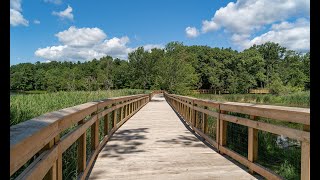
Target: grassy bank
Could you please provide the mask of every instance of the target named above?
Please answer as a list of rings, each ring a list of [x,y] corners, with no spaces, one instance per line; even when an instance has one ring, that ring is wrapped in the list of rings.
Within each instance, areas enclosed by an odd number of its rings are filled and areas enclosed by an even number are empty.
[[[262,94],[225,94],[221,95],[209,94],[191,94],[188,96],[192,96],[197,98],[206,99],[210,99],[212,100],[226,102],[226,101],[233,102],[255,103],[260,104],[280,105],[281,106],[303,107],[306,108],[310,107],[310,91],[306,91],[302,92],[299,92],[286,95],[282,95]]]
[[[11,126],[30,119],[36,117],[45,113],[58,110],[63,108],[70,107],[90,101],[102,99],[106,98],[137,94],[148,93],[152,91],[129,89],[123,89],[121,90],[99,91],[90,91],[92,92],[85,91],[63,92],[48,93],[36,94],[17,94],[13,96],[10,96],[10,124]]]

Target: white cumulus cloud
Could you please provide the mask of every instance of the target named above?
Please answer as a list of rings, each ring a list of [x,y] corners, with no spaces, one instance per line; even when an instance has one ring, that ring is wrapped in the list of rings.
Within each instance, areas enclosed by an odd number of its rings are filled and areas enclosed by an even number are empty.
[[[10,0],[10,25],[15,26],[21,25],[26,26],[30,25],[29,24],[28,20],[25,19],[22,14],[21,1],[22,0]]]
[[[230,2],[224,7],[222,7],[216,11],[211,19],[202,21],[201,32],[206,33],[212,31],[216,31],[222,28],[226,34],[230,35],[231,42],[242,48],[247,48],[254,44],[261,44],[270,41],[279,43],[281,45],[293,50],[302,51],[308,50],[310,46],[310,31],[309,33],[310,25],[309,21],[310,15],[310,1],[304,0],[238,0],[235,2]],[[288,19],[296,19],[296,22],[289,22]]]
[[[275,42],[289,49],[304,52],[304,51],[308,51],[310,48],[310,23],[307,19],[302,18],[295,21],[297,22],[292,23],[285,21],[278,24],[274,24],[271,29],[271,30],[261,35],[256,37],[249,41],[246,41],[243,45],[246,49],[254,44],[262,44],[269,41]]]
[[[62,43],[66,45],[73,46],[77,46],[84,47],[91,46],[95,44],[99,43],[106,38],[106,35],[101,29],[97,28],[76,28],[75,26],[71,26],[68,30],[63,31],[56,34],[55,35],[59,40]]]
[[[214,15],[209,22],[208,20],[203,21],[202,28],[203,32],[213,31],[218,29],[222,27],[228,31],[232,33],[246,34],[250,33],[255,30],[258,30],[265,25],[271,24],[278,21],[282,21],[290,17],[300,15],[309,16],[310,10],[310,2],[306,0],[242,0],[237,0],[237,3],[231,2],[225,7],[223,7],[216,11]]]
[[[63,11],[58,12],[54,11],[53,10],[52,14],[57,16],[61,18],[62,19],[66,19],[73,20],[74,17],[72,13],[73,10],[71,6],[67,5],[69,6]]]
[[[192,38],[197,37],[199,35],[199,31],[194,27],[187,27],[185,30],[187,37]]]
[[[114,58],[127,59],[127,55],[131,52],[137,48],[127,47],[130,40],[127,36],[119,37],[114,37],[110,39],[106,39],[107,35],[101,29],[97,28],[78,28],[71,26],[70,28],[64,31],[60,32],[54,35],[60,40],[61,45],[53,46],[49,46],[44,48],[40,48],[35,51],[35,56],[43,58],[47,60],[56,60],[61,61],[68,60],[66,61],[91,60],[94,58],[98,59],[104,56],[108,55],[114,57]],[[160,45],[147,44],[146,49],[154,47],[163,47]]]

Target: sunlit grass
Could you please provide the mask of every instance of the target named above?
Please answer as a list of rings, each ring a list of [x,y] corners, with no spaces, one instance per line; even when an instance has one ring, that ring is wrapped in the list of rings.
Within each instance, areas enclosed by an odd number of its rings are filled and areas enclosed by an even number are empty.
[[[59,92],[38,94],[17,94],[10,97],[10,126],[14,125],[41,115],[50,112],[58,110],[64,108],[70,107],[91,101],[113,97],[116,97],[128,95],[148,93],[152,91],[147,90],[127,89],[122,89],[120,90],[98,91],[89,91]]]
[[[299,92],[286,95],[282,95],[262,94],[224,94],[220,95],[210,94],[189,94],[189,96],[191,96],[202,99],[207,99],[224,102],[228,101],[231,102],[256,103],[259,104],[280,105],[281,106],[304,107],[305,108],[310,107],[310,91],[302,91],[304,92]]]

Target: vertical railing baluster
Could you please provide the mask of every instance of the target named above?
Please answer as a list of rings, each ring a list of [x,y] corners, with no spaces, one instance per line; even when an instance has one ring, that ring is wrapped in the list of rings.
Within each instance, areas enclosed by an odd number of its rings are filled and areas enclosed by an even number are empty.
[[[46,180],[51,180],[56,179],[56,164],[55,162],[44,177],[43,179]],[[44,150],[49,150],[53,147],[55,143],[55,142],[53,138],[43,149]]]
[[[99,127],[100,121],[97,117],[96,115],[96,119],[95,121],[91,126],[91,147],[92,151],[96,150],[99,144]]]
[[[124,120],[123,119],[123,105],[120,109],[120,121]],[[122,103],[124,103],[123,101]]]
[[[258,156],[258,130],[251,127],[248,127],[248,160],[251,162],[255,162],[257,160]],[[250,119],[255,120],[256,118],[256,116],[254,116],[250,115]],[[251,169],[249,169],[250,174],[255,172]]]
[[[109,127],[109,114],[106,114],[104,117],[104,136],[108,135]]]
[[[113,127],[115,131],[117,127],[117,110],[119,109],[116,109],[114,110],[112,116],[113,114]]]
[[[202,114],[203,120],[203,133],[206,134],[207,134],[208,128],[208,117],[206,113],[204,113]],[[206,105],[204,108],[204,109],[208,109]]]
[[[77,152],[78,158],[77,156],[78,164],[78,170],[79,172],[83,172],[85,170],[86,166],[86,132],[85,130],[84,134],[81,135],[78,140],[78,149],[77,147],[78,154]],[[82,120],[78,122],[78,125],[80,125],[84,123],[84,120]]]
[[[225,146],[227,142],[227,121],[222,120],[220,117],[221,114],[225,114],[228,112],[226,111],[220,110],[219,120],[219,124],[220,128],[219,131],[219,135],[220,141],[219,139],[220,145],[221,146]],[[222,154],[225,154],[221,152],[219,152]]]

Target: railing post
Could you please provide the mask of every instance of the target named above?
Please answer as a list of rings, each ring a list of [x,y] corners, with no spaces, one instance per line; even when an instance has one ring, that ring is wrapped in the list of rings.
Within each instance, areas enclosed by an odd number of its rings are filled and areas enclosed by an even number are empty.
[[[121,107],[120,110],[120,121],[124,120],[123,119],[123,107]]]
[[[123,108],[123,118],[125,118],[127,116],[126,111],[126,105],[124,105]],[[126,101],[122,102],[124,103],[128,102]]]
[[[258,156],[258,130],[251,127],[248,127],[248,160],[251,162],[255,162],[257,160]],[[256,118],[256,116],[254,116],[250,115],[250,119],[255,120]],[[251,169],[249,169],[249,172],[253,174],[255,172]]]
[[[85,170],[86,166],[86,132],[83,132],[85,133],[81,135],[78,140],[78,170],[79,172],[83,172]],[[84,120],[82,120],[78,122],[78,126],[79,125],[84,123]]]
[[[186,106],[187,105],[183,104],[183,113],[184,117],[183,115],[184,119],[186,119]],[[185,104],[185,99],[184,102]]]
[[[186,119],[185,117],[186,122],[190,123],[189,122],[189,108],[186,104]],[[187,104],[190,104],[188,103],[190,102],[186,101]]]
[[[225,114],[228,112],[226,111],[220,110],[219,119],[219,127],[220,125],[219,134],[220,142],[220,146],[225,146],[227,142],[227,121],[221,120],[220,116],[221,114]],[[221,152],[219,152],[222,154],[225,154]]]
[[[191,124],[192,118],[192,108],[190,107],[188,107],[188,116],[189,114],[188,120],[189,124]],[[191,103],[193,102],[190,103],[188,102],[189,105],[193,105]]]
[[[207,134],[208,128],[208,117],[206,113],[203,113],[203,133],[206,134]],[[204,109],[208,109],[206,105],[204,108]]]
[[[109,114],[106,114],[104,117],[104,136],[108,135],[109,125]]]
[[[115,131],[117,124],[117,109],[114,110],[112,116],[113,114],[113,127]]]
[[[99,123],[100,121],[97,117],[95,123],[92,124],[91,129],[91,148],[92,150],[96,150],[97,146],[98,148],[99,142]]]
[[[193,130],[194,130],[196,119],[197,114],[195,108],[193,107],[197,106],[194,102],[194,100],[192,100],[192,104],[193,108],[192,113],[192,124],[191,122],[192,125],[191,126]]]
[[[56,169],[57,171],[56,163],[54,163],[47,173],[43,178],[45,180],[51,180],[56,179],[56,174],[57,176]],[[54,144],[54,139],[52,139],[43,149],[43,150],[47,150],[51,149],[54,146],[55,142]]]
[[[303,141],[301,143],[301,180],[310,180],[310,143]],[[310,125],[304,125],[303,130],[306,131],[310,132]]]
[[[62,180],[62,152],[60,153],[59,151],[58,157],[56,161],[56,179],[58,180]],[[55,137],[55,144],[58,144],[60,140],[60,135],[59,135]]]

